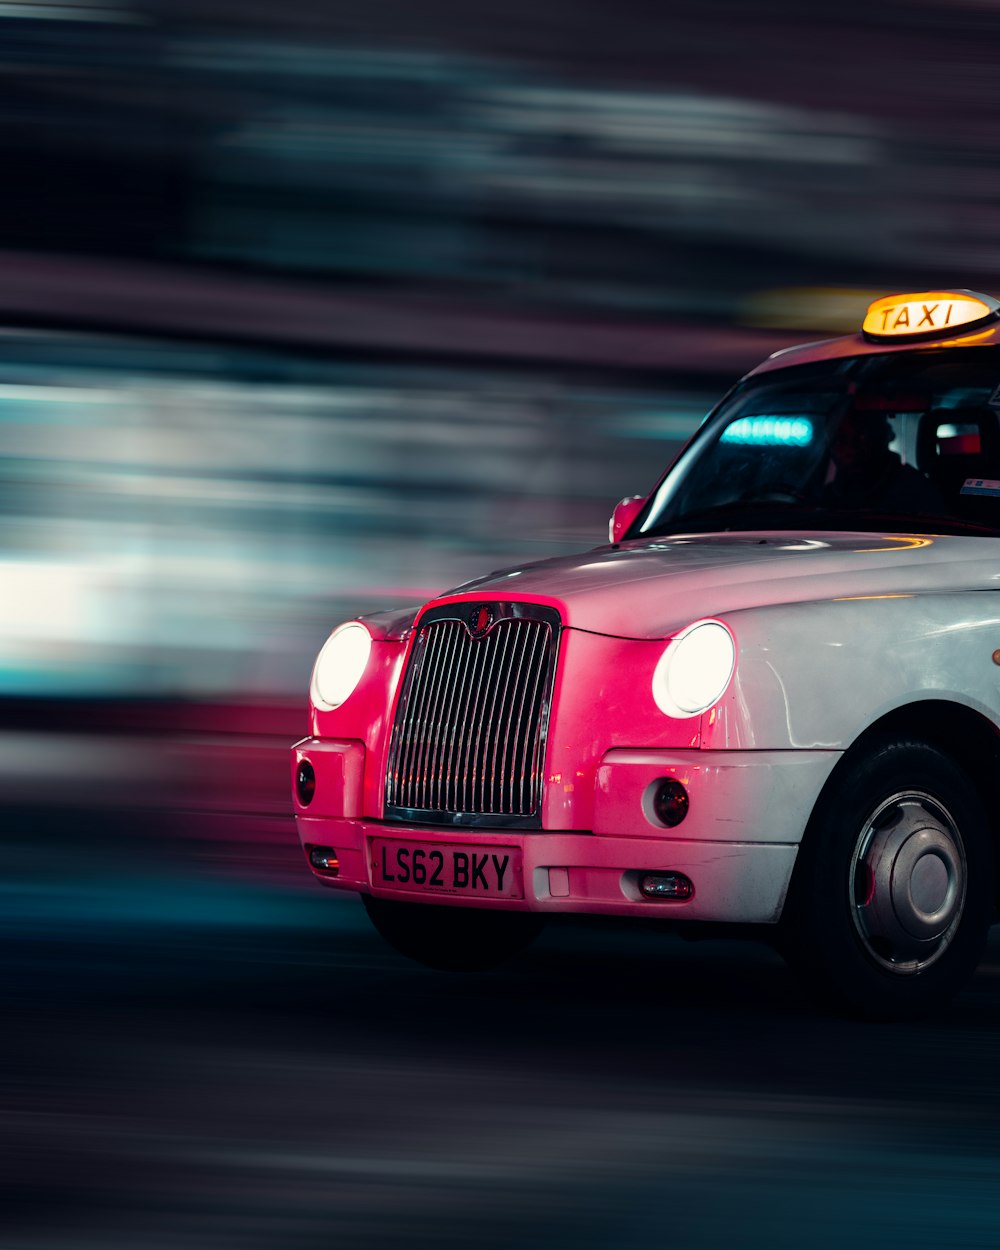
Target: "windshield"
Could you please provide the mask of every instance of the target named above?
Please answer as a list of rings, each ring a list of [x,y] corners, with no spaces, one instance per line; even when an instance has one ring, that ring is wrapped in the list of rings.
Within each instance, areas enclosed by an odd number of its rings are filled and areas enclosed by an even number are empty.
[[[886,530],[900,532],[1000,534],[1000,428],[998,424],[1000,349],[964,348],[853,357],[790,368],[752,378],[738,386],[706,421],[668,473],[629,532],[629,538],[675,533],[759,529]]]

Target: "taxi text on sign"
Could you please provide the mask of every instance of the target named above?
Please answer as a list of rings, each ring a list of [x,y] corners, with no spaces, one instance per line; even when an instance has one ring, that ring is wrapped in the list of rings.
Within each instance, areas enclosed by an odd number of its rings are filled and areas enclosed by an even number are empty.
[[[995,314],[995,306],[970,293],[946,292],[927,292],[913,295],[884,297],[870,305],[862,327],[866,333],[880,337],[898,337],[944,333],[978,322]]]

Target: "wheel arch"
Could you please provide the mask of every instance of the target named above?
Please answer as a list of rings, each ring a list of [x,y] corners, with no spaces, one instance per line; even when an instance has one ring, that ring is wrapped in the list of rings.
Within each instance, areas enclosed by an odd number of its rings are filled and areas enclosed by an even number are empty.
[[[974,783],[988,820],[994,851],[995,874],[993,891],[995,904],[1000,913],[1000,805],[990,799],[995,792],[995,779],[1000,771],[1000,728],[980,712],[966,706],[946,700],[926,700],[894,709],[867,727],[843,754],[816,800],[804,837],[808,837],[818,814],[854,763],[882,742],[895,741],[919,742],[936,748],[966,771]]]

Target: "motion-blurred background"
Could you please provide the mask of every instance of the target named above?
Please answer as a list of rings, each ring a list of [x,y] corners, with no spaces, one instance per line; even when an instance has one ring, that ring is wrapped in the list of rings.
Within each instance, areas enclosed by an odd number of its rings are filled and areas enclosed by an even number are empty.
[[[839,4],[722,0],[682,6],[636,0],[284,0],[18,0],[0,3],[0,784],[7,935],[61,935],[59,953],[120,915],[225,916],[214,880],[255,915],[318,892],[301,865],[288,812],[286,746],[303,732],[311,660],[334,624],[358,612],[415,601],[491,568],[601,543],[616,499],[647,490],[720,393],[770,350],[855,328],[874,294],[940,286],[1000,291],[997,207],[1000,188],[1000,13],[994,0],[842,0]]]
[[[11,741],[0,766],[5,794],[29,798],[44,773],[47,801],[143,799],[162,809],[181,794],[161,751],[138,750],[134,731],[237,733],[297,735],[311,660],[332,626],[357,612],[421,599],[485,569],[600,543],[617,498],[646,490],[720,393],[744,370],[782,344],[854,328],[872,292],[947,286],[1000,287],[995,205],[1000,186],[996,6],[987,0],[821,5],[713,0],[686,10],[634,0],[489,4],[473,0],[254,3],[217,0],[22,0],[0,4],[0,510],[0,718],[9,729],[86,731],[90,744]],[[224,805],[263,804],[217,770]],[[115,750],[95,736],[121,731],[133,739]],[[204,808],[205,783],[182,798]]]

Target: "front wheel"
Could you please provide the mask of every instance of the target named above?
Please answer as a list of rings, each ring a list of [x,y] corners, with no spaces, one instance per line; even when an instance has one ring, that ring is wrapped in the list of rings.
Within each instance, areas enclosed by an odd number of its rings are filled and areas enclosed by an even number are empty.
[[[885,742],[854,762],[849,756],[825,789],[802,846],[781,928],[785,955],[808,989],[868,1017],[892,1018],[927,1013],[945,1004],[972,974],[982,954],[994,909],[993,854],[986,813],[971,780],[947,755],[925,743]]]
[[[533,913],[470,909],[390,900],[362,894],[364,906],[376,930],[399,953],[428,967],[452,971],[474,971],[492,967],[521,952],[538,936],[544,926],[544,917]]]

